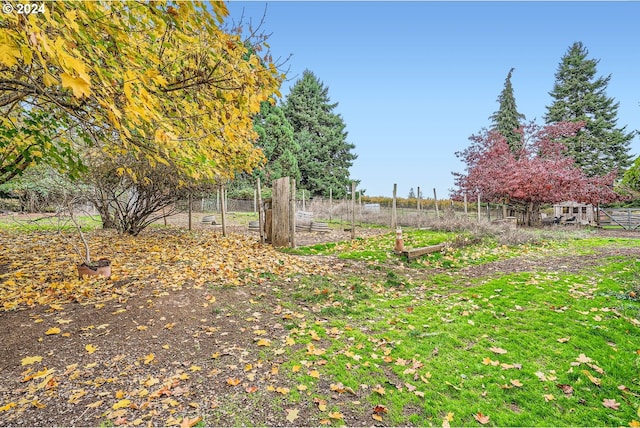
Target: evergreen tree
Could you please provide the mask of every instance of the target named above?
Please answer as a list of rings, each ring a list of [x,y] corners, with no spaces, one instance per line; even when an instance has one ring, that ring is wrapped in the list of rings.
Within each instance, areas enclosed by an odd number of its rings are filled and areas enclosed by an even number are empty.
[[[514,68],[511,68],[506,78],[504,88],[498,97],[499,108],[490,118],[494,124],[493,128],[506,138],[512,152],[516,152],[522,146],[521,135],[516,130],[521,127],[521,122],[525,119],[524,115],[518,112],[511,82],[511,79]]]
[[[329,102],[328,89],[310,70],[305,70],[302,77],[295,83],[285,101],[283,108],[286,117],[294,128],[294,137],[300,148],[300,154],[298,162],[301,174],[301,185],[310,191],[312,195],[319,195],[328,196],[331,188],[335,197],[343,197],[350,186],[349,169],[357,156],[351,151],[356,147],[346,141],[347,133],[345,129],[345,124],[341,116],[333,111],[338,104]]]
[[[257,145],[262,148],[264,154],[267,159],[267,163],[261,176],[261,179],[265,180],[268,186],[272,180],[288,176],[300,181],[300,171],[297,158],[299,154],[299,145],[295,142],[293,128],[285,116],[283,110],[279,107],[268,102],[262,102],[260,113],[254,119],[254,127],[259,136]]]
[[[611,76],[595,78],[597,65],[600,60],[587,59],[588,52],[581,42],[575,42],[563,57],[556,73],[554,87],[550,94],[554,100],[547,108],[545,119],[547,123],[585,121],[585,127],[576,135],[563,140],[570,155],[588,176],[603,175],[617,169],[622,173],[632,162],[629,153],[630,143],[634,136],[634,132],[626,133],[626,127],[617,128],[617,113],[619,104],[605,94]]]

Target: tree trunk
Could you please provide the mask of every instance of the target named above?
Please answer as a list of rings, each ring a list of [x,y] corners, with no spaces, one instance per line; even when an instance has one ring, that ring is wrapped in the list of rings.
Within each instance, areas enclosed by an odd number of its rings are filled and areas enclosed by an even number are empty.
[[[526,206],[525,221],[526,226],[536,226],[540,224],[540,203],[531,202]]]

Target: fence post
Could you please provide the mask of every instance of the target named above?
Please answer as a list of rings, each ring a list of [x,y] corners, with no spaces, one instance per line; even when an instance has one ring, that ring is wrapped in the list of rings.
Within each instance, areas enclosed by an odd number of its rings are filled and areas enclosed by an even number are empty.
[[[435,207],[436,218],[439,218],[439,214],[438,201],[437,197],[436,190],[437,189],[433,188],[434,197],[434,201]]]
[[[188,230],[191,231],[192,229],[192,195],[190,192],[188,195]]]
[[[224,185],[221,185],[219,190],[221,206],[221,215],[222,231],[223,237],[227,237],[226,230],[226,206],[225,189]]]
[[[329,220],[331,223],[332,217],[332,190],[330,187],[329,200]]]
[[[274,247],[284,247],[290,245],[290,202],[291,198],[290,193],[290,177],[283,177],[272,182],[272,227],[271,242]]]
[[[396,201],[397,197],[397,184],[394,183],[393,190],[392,208],[391,219],[391,227],[393,230],[397,229],[397,215],[396,211],[397,203]]]
[[[464,197],[464,208],[465,216],[467,219],[468,221],[468,202],[467,195],[465,192]]]
[[[351,185],[352,198],[351,203],[352,210],[351,223],[351,240],[355,240],[355,189],[356,187],[355,182],[352,182]]]
[[[263,245],[265,242],[264,226],[265,226],[264,210],[261,193],[261,184],[260,177],[257,177],[257,187],[256,191],[257,191],[258,204],[259,228],[260,241]]]
[[[296,247],[296,201],[296,181],[293,177],[290,180],[290,202],[289,213],[290,245],[291,249]],[[303,211],[304,209],[304,189],[303,191]]]
[[[419,185],[417,188],[417,226],[419,230],[421,226],[421,193]]]

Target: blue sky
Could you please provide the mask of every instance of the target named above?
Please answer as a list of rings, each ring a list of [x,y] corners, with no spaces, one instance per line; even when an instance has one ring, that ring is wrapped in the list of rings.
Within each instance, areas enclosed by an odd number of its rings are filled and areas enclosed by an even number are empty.
[[[446,198],[453,187],[452,171],[463,171],[464,166],[453,153],[467,147],[469,136],[490,125],[489,116],[498,109],[497,99],[510,68],[515,67],[512,82],[518,109],[528,120],[535,119],[542,124],[560,60],[574,42],[582,41],[592,59],[599,59],[598,76],[612,75],[606,94],[619,102],[618,126],[627,126],[627,130],[640,129],[640,24],[640,2],[381,2],[232,1],[227,3],[231,17],[237,21],[244,12],[245,23],[250,19],[257,25],[266,10],[262,31],[271,35],[269,41],[274,58],[291,56],[286,65],[289,80],[283,84],[282,92],[285,96],[305,69],[309,69],[328,87],[331,100],[339,104],[335,111],[344,118],[349,142],[355,144],[358,157],[350,171],[353,178],[359,179],[367,195],[391,195],[394,183],[398,184],[398,195],[406,197],[411,187],[419,187],[429,197],[436,188],[439,197]],[[640,137],[632,141],[632,155],[640,155]]]

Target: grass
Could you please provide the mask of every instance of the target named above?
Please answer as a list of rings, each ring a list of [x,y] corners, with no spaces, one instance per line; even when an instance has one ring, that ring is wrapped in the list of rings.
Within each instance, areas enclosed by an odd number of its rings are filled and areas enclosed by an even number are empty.
[[[0,230],[19,231],[23,232],[38,231],[75,231],[75,227],[68,217],[59,218],[57,215],[46,215],[30,216],[30,218],[0,217]],[[93,230],[101,227],[101,223],[98,216],[78,216],[77,219],[83,230]]]
[[[390,233],[368,239],[358,238],[352,241],[348,241],[337,243],[327,243],[287,250],[288,253],[302,255],[336,255],[340,258],[384,263],[385,262],[398,260],[399,258],[393,251],[395,244],[395,233]],[[416,248],[438,244],[452,239],[457,235],[452,232],[437,232],[422,230],[409,230],[404,233],[403,237],[405,248]]]
[[[320,398],[328,398],[306,373],[318,366],[340,402],[342,410],[382,407],[385,425],[442,425],[444,418],[453,426],[478,425],[476,417],[489,416],[491,426],[628,426],[640,420],[640,299],[640,259],[620,256],[605,260],[603,265],[576,273],[525,272],[497,277],[466,280],[439,273],[428,280],[409,282],[394,269],[373,269],[370,276],[341,277],[338,281],[319,276],[301,280],[293,297],[293,308],[306,307],[316,315],[317,323],[305,322],[289,329],[302,350],[289,356],[288,367],[310,367],[294,381],[308,384]],[[534,245],[505,246],[485,241],[440,256],[452,260],[451,268],[522,255],[525,250],[533,255],[586,254],[605,246],[639,247],[639,240],[590,237],[571,238]],[[362,242],[330,244],[299,249],[298,254],[332,254],[366,261],[391,259],[386,247],[392,242],[390,235]],[[410,237],[418,245],[427,245],[449,239],[450,235],[416,230]],[[325,350],[319,356],[309,351],[310,347]]]

